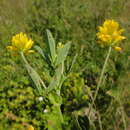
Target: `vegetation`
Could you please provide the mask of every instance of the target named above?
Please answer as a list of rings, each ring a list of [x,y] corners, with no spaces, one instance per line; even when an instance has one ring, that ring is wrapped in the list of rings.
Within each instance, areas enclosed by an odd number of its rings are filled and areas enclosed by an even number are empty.
[[[130,31],[129,27],[130,23],[129,20],[130,2],[127,0],[99,0],[81,0],[83,1],[75,0],[48,0],[0,0],[0,44],[0,99],[0,130],[84,130],[130,130],[130,82],[129,78],[130,72],[130,51],[129,38]]]

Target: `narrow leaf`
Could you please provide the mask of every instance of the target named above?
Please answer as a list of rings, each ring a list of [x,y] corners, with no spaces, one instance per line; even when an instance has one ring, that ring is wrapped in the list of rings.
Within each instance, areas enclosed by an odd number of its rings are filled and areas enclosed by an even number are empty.
[[[59,86],[62,74],[62,65],[60,65],[57,69],[55,74],[53,78],[52,79],[52,80],[47,89],[47,93],[48,93],[52,90],[58,87]]]
[[[72,70],[73,66],[76,61],[78,54],[76,54],[73,59],[72,63],[71,64],[68,72],[70,72]]]
[[[48,39],[47,43],[49,48],[50,54],[52,61],[53,63],[55,61],[56,55],[55,41],[50,31],[48,30],[46,30],[47,34],[47,41]]]
[[[41,55],[45,61],[49,64],[50,64],[50,62],[47,54],[38,46],[34,46],[34,48],[40,53],[38,54],[42,54]]]
[[[40,95],[41,93],[42,95],[43,91],[43,89],[42,88],[43,86],[45,90],[46,87],[44,83],[37,72],[30,66],[23,53],[21,53],[21,56],[25,64],[25,68],[27,69],[28,73],[33,81]],[[41,87],[41,86],[42,86],[42,87]]]

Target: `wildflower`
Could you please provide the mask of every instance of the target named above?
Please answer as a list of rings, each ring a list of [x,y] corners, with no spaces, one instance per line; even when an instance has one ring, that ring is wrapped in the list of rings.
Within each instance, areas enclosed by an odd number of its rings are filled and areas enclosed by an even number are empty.
[[[15,52],[18,53],[16,52],[30,53],[35,52],[33,50],[29,50],[31,49],[34,42],[33,43],[32,39],[28,38],[27,35],[21,32],[22,33],[16,34],[16,35],[12,37],[12,45],[11,46],[7,46],[7,49],[12,50],[10,51]]]
[[[97,37],[99,41],[99,45],[100,44],[103,46],[107,45],[114,46],[118,43],[124,39],[126,38],[120,34],[122,34],[123,31],[124,33],[124,29],[120,29],[119,26],[119,25],[116,21],[112,20],[106,20],[103,24],[103,26],[99,26],[99,32],[97,33]]]

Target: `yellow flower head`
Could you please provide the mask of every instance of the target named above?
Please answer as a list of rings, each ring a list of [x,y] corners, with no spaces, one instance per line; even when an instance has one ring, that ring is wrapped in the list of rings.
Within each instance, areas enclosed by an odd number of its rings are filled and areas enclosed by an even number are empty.
[[[97,37],[99,41],[99,42],[102,46],[109,45],[113,46],[114,45],[118,43],[124,39],[125,39],[125,37],[121,35],[124,30],[125,29],[121,29],[120,30],[119,25],[116,21],[112,20],[106,20],[101,27],[100,25],[99,28],[99,32],[97,33]]]
[[[31,49],[34,42],[33,43],[32,39],[28,38],[27,35],[21,32],[22,33],[16,34],[16,35],[12,37],[12,45],[11,46],[7,46],[8,49],[14,52],[19,52],[28,53],[35,52],[33,50],[29,50]]]
[[[34,127],[31,125],[29,125],[27,130],[34,130]]]
[[[57,48],[63,48],[65,46],[61,43],[63,42],[59,42],[57,46]]]

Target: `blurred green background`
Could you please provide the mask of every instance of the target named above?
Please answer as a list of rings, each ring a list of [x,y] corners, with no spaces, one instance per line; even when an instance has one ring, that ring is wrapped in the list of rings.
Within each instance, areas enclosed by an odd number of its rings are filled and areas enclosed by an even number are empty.
[[[107,49],[99,47],[96,41],[96,33],[99,25],[103,23],[105,19],[114,19],[120,23],[121,27],[125,29],[124,35],[128,38],[120,44],[124,51],[120,52],[117,52],[113,50],[108,65],[104,78],[104,81],[99,92],[96,103],[96,107],[100,114],[103,127],[103,130],[124,130],[120,115],[120,103],[122,104],[125,114],[127,122],[126,123],[129,130],[130,110],[130,37],[130,0],[99,0],[75,0],[0,0],[0,130],[26,130],[26,125],[23,123],[32,124],[36,130],[40,130],[44,129],[45,125],[43,113],[43,108],[45,104],[38,101],[34,86],[26,71],[21,63],[21,59],[18,57],[11,56],[6,47],[7,45],[11,44],[11,37],[17,33],[22,32],[26,32],[34,41],[36,45],[40,45],[43,49],[46,46],[45,41],[46,39],[44,30],[49,29],[52,33],[57,43],[71,41],[72,45],[70,53],[67,61],[71,62],[72,58],[78,53],[78,56],[74,65],[72,74],[70,74],[70,78],[63,84],[62,90],[64,113],[72,113],[73,111],[80,110],[89,105],[90,101],[91,101],[84,91],[87,85],[89,91],[93,92],[95,89],[105,57],[107,53]],[[43,60],[38,53],[36,53],[27,57],[32,66],[36,69],[43,79],[47,82],[49,77],[46,73],[46,67]],[[99,129],[99,125],[95,119],[94,123],[97,130]],[[68,123],[65,130],[69,130],[71,127]],[[72,120],[69,116],[65,120]]]

